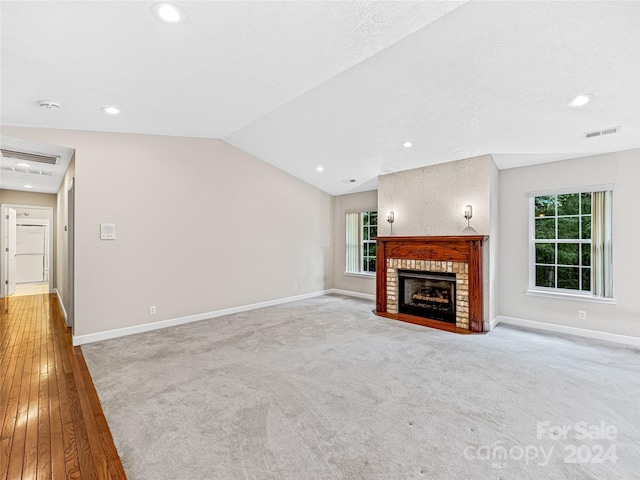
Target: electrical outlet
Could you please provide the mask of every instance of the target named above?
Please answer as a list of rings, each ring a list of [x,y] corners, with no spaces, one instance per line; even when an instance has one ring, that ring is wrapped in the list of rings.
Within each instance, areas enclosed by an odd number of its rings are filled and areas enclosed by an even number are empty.
[[[156,313],[156,306],[151,306],[150,305],[149,310],[150,315],[155,315]]]
[[[578,315],[579,320],[586,320],[587,318],[587,312],[583,310],[579,310]]]

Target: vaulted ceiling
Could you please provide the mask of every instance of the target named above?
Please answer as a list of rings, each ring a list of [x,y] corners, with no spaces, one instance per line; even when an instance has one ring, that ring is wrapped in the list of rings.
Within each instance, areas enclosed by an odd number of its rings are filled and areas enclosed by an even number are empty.
[[[493,154],[500,169],[640,147],[640,2],[549,2],[321,1],[261,2],[175,1],[188,14],[185,21],[175,24],[163,23],[150,14],[153,1],[3,1],[1,5],[1,124],[7,125],[215,138],[222,139],[333,195],[375,189],[378,175],[487,153]],[[594,99],[582,108],[569,108],[567,103],[573,96],[589,93]],[[100,110],[104,105],[117,105],[123,112],[111,117]],[[616,133],[586,138],[584,133],[620,127]],[[41,100],[56,101],[61,108],[49,109],[38,106]],[[184,165],[184,159],[176,159],[176,169]],[[408,139],[414,144],[410,149],[402,145]],[[3,159],[3,167],[13,160]]]

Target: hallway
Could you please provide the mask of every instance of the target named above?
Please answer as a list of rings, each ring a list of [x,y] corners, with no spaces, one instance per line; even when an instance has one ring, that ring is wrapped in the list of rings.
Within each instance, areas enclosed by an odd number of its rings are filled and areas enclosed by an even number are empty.
[[[80,348],[71,346],[71,337],[60,310],[55,295],[31,295],[0,299],[0,428],[0,480],[41,479],[77,479],[120,480],[126,478]]]
[[[13,297],[35,295],[48,294],[49,288],[48,283],[38,283],[18,284],[16,287],[16,291],[11,296]]]

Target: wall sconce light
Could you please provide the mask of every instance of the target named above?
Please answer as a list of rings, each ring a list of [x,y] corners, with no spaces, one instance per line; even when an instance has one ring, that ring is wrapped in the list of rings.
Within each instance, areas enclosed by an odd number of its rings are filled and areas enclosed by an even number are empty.
[[[463,233],[470,234],[477,234],[477,232],[474,228],[470,227],[470,219],[472,218],[473,214],[473,210],[472,205],[468,204],[466,204],[464,210],[464,218],[467,220],[468,224],[466,228],[464,229]]]
[[[466,218],[469,223],[469,221],[472,217],[472,205],[468,204],[469,205],[466,205],[464,210],[464,214],[465,220]]]
[[[392,230],[395,217],[394,211],[389,211],[387,215],[387,221],[390,225],[391,230],[391,234],[393,233]]]

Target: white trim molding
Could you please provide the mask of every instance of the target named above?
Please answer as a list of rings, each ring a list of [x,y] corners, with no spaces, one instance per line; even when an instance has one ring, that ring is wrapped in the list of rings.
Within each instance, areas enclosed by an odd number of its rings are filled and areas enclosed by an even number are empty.
[[[345,271],[344,274],[346,276],[356,277],[365,278],[369,278],[375,280],[376,276],[375,272],[368,273],[362,272],[349,272]]]
[[[73,336],[73,345],[75,346],[141,333],[214,318],[258,309],[292,302],[320,296],[331,293],[331,289],[310,293],[247,305],[181,317],[116,329],[90,334]]]
[[[566,194],[581,193],[601,191],[613,191],[614,185],[609,183],[609,184],[586,185],[574,187],[569,187],[552,189],[548,189],[536,191],[531,191],[526,193],[526,197],[531,197],[553,195],[561,195]]]
[[[68,321],[67,313],[62,300],[60,293],[57,288],[54,288],[53,291],[56,295],[61,311],[65,320],[65,324],[69,327],[67,319]]]
[[[321,291],[252,304],[220,310],[159,321],[157,322],[149,323],[83,335],[73,335],[73,346],[91,343],[170,327],[224,316],[297,301],[329,294],[340,294],[375,301],[375,295],[336,289],[329,289]],[[59,294],[56,290],[62,311],[66,320],[66,313]]]
[[[530,288],[525,291],[525,295],[532,296],[543,297],[585,302],[609,304],[617,304],[617,299],[613,298],[575,293],[571,293],[555,291]]]
[[[500,315],[494,319],[495,325],[492,324],[492,328],[500,323],[505,324],[524,327],[551,332],[561,333],[583,337],[607,341],[631,346],[640,347],[640,337],[636,337],[611,333],[585,329],[542,322]]]
[[[376,298],[375,294],[369,294],[351,291],[332,288],[326,292],[330,293],[343,295],[370,300],[375,302]]]

